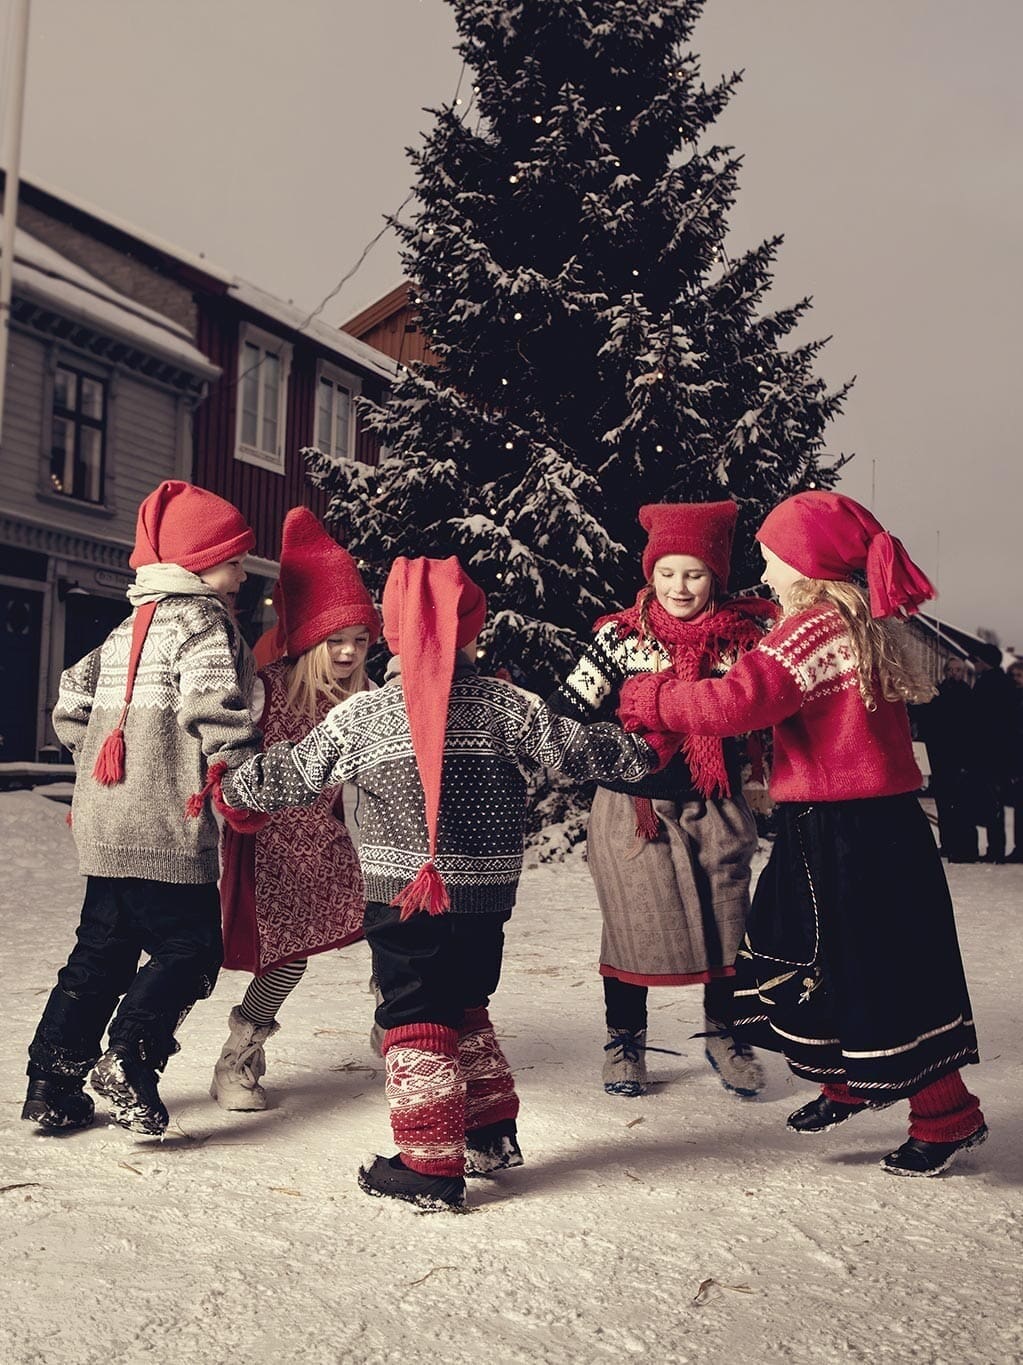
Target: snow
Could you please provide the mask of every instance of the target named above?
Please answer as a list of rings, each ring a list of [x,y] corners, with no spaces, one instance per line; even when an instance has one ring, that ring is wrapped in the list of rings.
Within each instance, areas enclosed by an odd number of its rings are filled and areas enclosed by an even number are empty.
[[[188,332],[173,320],[123,295],[20,228],[16,228],[13,275],[14,292],[54,307],[63,315],[100,328],[104,333],[124,339],[146,351],[179,364],[207,378],[217,377],[220,372],[192,343]]]
[[[509,929],[506,972],[492,1012],[521,1088],[524,1168],[470,1186],[470,1216],[423,1215],[364,1196],[353,1182],[358,1161],[390,1145],[380,1062],[368,1049],[371,1003],[365,945],[314,958],[267,1050],[271,1108],[263,1114],[224,1114],[206,1095],[211,1071],[245,978],[228,972],[186,1021],[162,1086],[173,1120],[165,1141],[144,1140],[107,1125],[63,1136],[40,1136],[20,1120],[25,1050],[54,977],[71,945],[82,891],[63,806],[32,792],[0,793],[5,875],[0,897],[0,944],[8,967],[0,1116],[0,1218],[6,1250],[5,1315],[0,1315],[0,1358],[15,1365],[134,1365],[138,1362],[433,1362],[444,1365],[623,1361],[688,1362],[1011,1362],[1023,1358],[1019,1313],[1023,1145],[1018,1141],[1022,866],[950,868],[985,1063],[966,1077],[979,1090],[993,1135],[987,1145],[936,1180],[895,1180],[878,1170],[877,1159],[904,1137],[905,1106],[861,1117],[819,1139],[789,1134],[783,1120],[811,1092],[769,1056],[769,1088],[756,1103],[727,1096],[701,1057],[698,990],[653,993],[651,1042],[684,1054],[657,1058],[657,1092],[639,1100],[605,1097],[600,1087],[599,915],[586,866],[579,860],[528,869]]]

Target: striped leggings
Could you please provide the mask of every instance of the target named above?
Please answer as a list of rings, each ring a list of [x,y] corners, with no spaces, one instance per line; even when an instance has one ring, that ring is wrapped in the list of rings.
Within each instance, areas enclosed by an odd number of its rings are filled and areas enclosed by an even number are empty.
[[[249,1022],[259,1027],[266,1027],[275,1022],[278,1011],[305,973],[308,963],[307,959],[300,959],[270,969],[266,972],[252,978],[239,1007],[240,1014]]]

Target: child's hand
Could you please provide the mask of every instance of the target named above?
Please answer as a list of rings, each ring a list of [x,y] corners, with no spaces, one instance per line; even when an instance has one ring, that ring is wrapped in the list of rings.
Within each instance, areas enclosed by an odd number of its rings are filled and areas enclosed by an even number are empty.
[[[681,746],[684,737],[680,734],[669,733],[662,731],[651,731],[643,734],[642,739],[653,751],[657,759],[656,766],[650,771],[658,771],[664,768],[676,754]]]
[[[618,715],[625,731],[659,731],[664,729],[658,709],[658,700],[661,687],[674,678],[674,674],[665,672],[657,674],[642,674],[631,677],[623,683],[618,710]]]

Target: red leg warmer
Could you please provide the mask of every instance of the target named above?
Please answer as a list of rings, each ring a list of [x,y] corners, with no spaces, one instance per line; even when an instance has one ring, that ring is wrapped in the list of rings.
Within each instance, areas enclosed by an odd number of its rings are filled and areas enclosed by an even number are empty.
[[[466,1085],[459,1062],[458,1033],[454,1028],[422,1022],[386,1031],[382,1047],[386,1070],[385,1091],[390,1110],[392,1130],[403,1163],[411,1170],[430,1175],[462,1176],[464,1168],[464,1138],[466,1118]]]
[[[933,1082],[911,1096],[909,1133],[911,1137],[930,1142],[955,1142],[969,1136],[978,1130],[985,1121],[979,1106],[979,1100],[966,1089],[960,1072],[956,1071]]]
[[[495,1034],[485,1006],[466,1009],[458,1034],[458,1053],[466,1085],[466,1129],[470,1131],[503,1120],[517,1118],[519,1103],[510,1069]]]

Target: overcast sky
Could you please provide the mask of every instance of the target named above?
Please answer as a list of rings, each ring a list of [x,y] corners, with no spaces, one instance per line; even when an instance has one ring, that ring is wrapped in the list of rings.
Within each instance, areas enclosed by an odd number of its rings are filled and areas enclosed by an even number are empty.
[[[772,304],[815,296],[808,333],[833,336],[820,369],[831,382],[858,375],[845,415],[831,427],[830,449],[857,453],[841,488],[869,503],[940,585],[942,615],[968,630],[987,624],[1023,650],[1023,478],[1017,413],[1023,351],[1018,339],[1023,295],[1023,99],[1018,69],[1023,43],[1023,3],[1008,0],[709,0],[695,39],[707,80],[744,67],[745,81],[716,130],[747,158],[729,244],[733,252],[779,230],[786,235]],[[304,306],[317,304],[347,271],[408,191],[411,175],[402,151],[429,123],[423,108],[452,98],[459,78],[451,10],[439,0],[33,0],[22,173],[79,196]],[[401,268],[388,233],[324,316],[341,322],[398,282]],[[0,0],[0,56],[8,62],[10,0]]]

